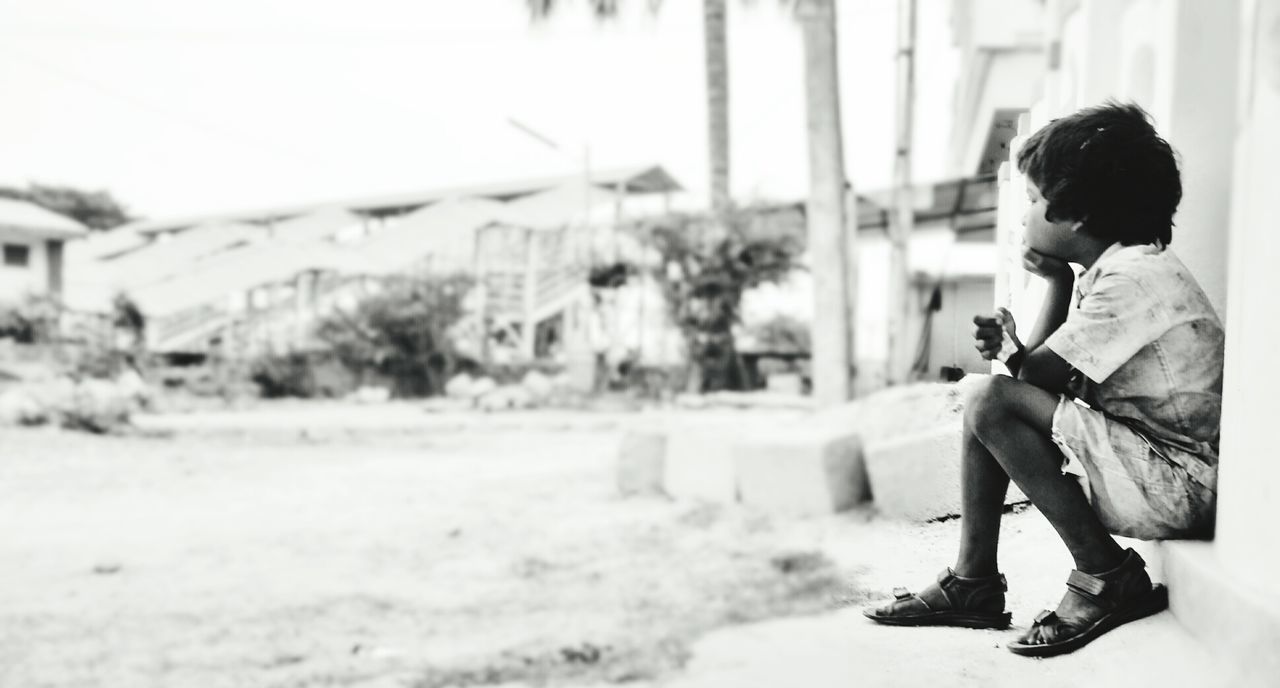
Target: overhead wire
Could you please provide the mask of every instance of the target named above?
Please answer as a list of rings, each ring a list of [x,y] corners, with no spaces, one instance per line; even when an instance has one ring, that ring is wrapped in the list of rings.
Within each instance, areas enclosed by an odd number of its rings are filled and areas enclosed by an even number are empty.
[[[257,137],[194,117],[181,111],[159,105],[149,100],[107,84],[99,80],[40,59],[6,45],[0,45],[0,53],[4,53],[22,63],[39,69],[45,72],[96,90],[138,109],[205,132],[256,150],[288,158],[297,165],[308,166],[319,164],[319,160],[300,152]]]

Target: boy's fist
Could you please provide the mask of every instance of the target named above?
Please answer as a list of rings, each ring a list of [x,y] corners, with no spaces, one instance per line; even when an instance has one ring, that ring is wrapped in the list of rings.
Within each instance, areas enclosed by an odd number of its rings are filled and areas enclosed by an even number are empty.
[[[1016,334],[1016,324],[1011,313],[1006,308],[999,308],[994,315],[978,315],[974,317],[975,331],[975,347],[985,361],[999,358],[1003,362],[1023,347]]]

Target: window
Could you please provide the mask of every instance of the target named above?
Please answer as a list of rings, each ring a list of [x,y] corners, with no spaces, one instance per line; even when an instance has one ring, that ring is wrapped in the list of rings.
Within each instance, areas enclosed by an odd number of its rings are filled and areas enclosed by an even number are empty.
[[[7,267],[28,267],[30,260],[30,247],[22,244],[3,244],[3,264]]]

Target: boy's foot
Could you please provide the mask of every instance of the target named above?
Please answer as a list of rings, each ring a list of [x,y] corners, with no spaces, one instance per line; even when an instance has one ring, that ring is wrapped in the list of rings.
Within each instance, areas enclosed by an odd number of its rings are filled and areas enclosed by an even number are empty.
[[[1005,628],[1010,624],[1011,615],[1004,611],[1004,594],[1007,590],[1007,584],[1003,575],[969,578],[956,576],[951,567],[940,572],[935,583],[915,595],[900,587],[894,590],[895,599],[881,607],[864,609],[864,616],[882,624],[906,626],[956,626],[974,628]]]
[[[1121,625],[1163,611],[1168,605],[1167,591],[1163,585],[1152,585],[1143,560],[1134,550],[1128,549],[1126,559],[1114,570],[1093,576],[1073,569],[1067,580],[1068,590],[1055,612],[1046,610],[1037,616],[1033,625],[1020,639],[1009,644],[1008,649],[1020,655],[1044,657],[1068,653],[1080,648],[1106,632]]]

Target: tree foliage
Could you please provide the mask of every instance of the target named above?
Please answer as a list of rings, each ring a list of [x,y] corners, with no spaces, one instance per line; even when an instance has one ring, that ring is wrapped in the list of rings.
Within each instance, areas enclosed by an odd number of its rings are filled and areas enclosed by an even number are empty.
[[[29,344],[42,344],[52,342],[55,338],[63,307],[55,297],[45,294],[27,294],[17,300],[0,303],[0,338],[12,338],[16,343]]]
[[[742,297],[746,290],[762,284],[781,282],[796,266],[801,247],[795,237],[785,234],[762,234],[751,231],[760,211],[746,207],[716,217],[694,214],[673,214],[643,222],[637,229],[661,256],[654,272],[662,289],[671,319],[681,331],[693,365],[695,392],[742,388],[745,382],[741,361],[736,349],[733,328],[740,323]]]
[[[27,201],[76,220],[93,230],[107,230],[133,220],[125,207],[107,191],[87,191],[67,186],[50,185],[29,183],[25,189],[12,187],[0,187],[0,197]]]
[[[463,299],[470,287],[470,279],[462,276],[425,278],[396,277],[384,281],[382,291],[361,301],[352,312],[336,311],[318,324],[316,333],[348,368],[359,371],[374,370],[396,381],[394,392],[397,396],[428,396],[440,393],[458,358],[448,332],[464,315]]]

